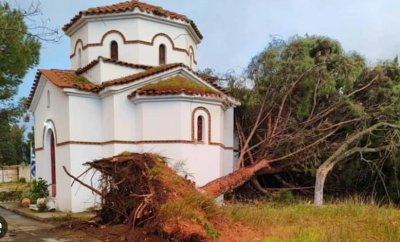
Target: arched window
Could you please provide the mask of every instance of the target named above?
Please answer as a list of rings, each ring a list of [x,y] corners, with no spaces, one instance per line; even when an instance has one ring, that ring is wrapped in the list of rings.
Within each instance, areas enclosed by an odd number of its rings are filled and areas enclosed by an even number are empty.
[[[51,107],[50,106],[50,92],[48,89],[47,94],[47,108]]]
[[[204,122],[203,123],[204,119],[202,116],[198,116],[197,123],[197,141],[202,142],[204,141],[204,126],[203,128]]]
[[[82,61],[81,50],[79,47],[78,52],[78,68],[82,68]]]
[[[162,65],[166,64],[166,50],[165,45],[161,44],[159,47],[159,64]]]
[[[193,66],[192,67],[193,60],[193,54],[190,54],[190,67],[192,70]]]
[[[112,41],[110,45],[111,59],[114,60],[118,60],[118,43],[116,41]]]

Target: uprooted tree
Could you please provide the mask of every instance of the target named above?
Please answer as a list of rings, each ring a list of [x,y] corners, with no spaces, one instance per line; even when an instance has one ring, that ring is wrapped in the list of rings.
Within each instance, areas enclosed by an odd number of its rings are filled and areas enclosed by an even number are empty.
[[[214,197],[228,192],[249,181],[261,192],[269,195],[269,190],[258,182],[257,176],[268,175],[277,175],[286,171],[296,172],[311,168],[317,169],[315,192],[315,205],[322,205],[324,181],[327,175],[338,162],[350,161],[359,158],[371,162],[387,158],[389,153],[394,154],[400,144],[399,133],[400,83],[399,68],[396,60],[381,63],[374,67],[367,66],[364,59],[355,52],[345,53],[337,41],[328,38],[315,36],[302,38],[296,36],[287,41],[274,39],[265,50],[253,58],[246,71],[245,81],[231,81],[230,92],[242,101],[242,106],[237,109],[236,116],[237,129],[240,140],[240,155],[234,172],[211,182],[200,188]],[[250,80],[251,87],[247,86]],[[291,185],[283,181],[287,186]]]
[[[300,37],[296,36],[286,41],[273,39],[267,48],[252,59],[242,80],[231,75],[226,78],[231,94],[240,100],[242,104],[236,111],[236,129],[240,139],[240,155],[234,171],[230,174],[212,181],[200,188],[206,194],[216,197],[231,191],[248,182],[261,192],[270,195],[269,188],[261,185],[257,177],[268,175],[275,176],[283,185],[293,189],[300,188],[284,180],[279,174],[286,172],[302,172],[312,169],[316,170],[315,194],[315,205],[322,205],[324,184],[326,177],[336,164],[363,160],[368,163],[382,162],[394,155],[400,145],[400,98],[400,69],[396,60],[383,62],[373,67],[367,65],[364,58],[355,52],[345,53],[337,41],[325,37],[313,36]]]
[[[200,188],[208,197],[199,192],[190,182],[179,176],[169,168],[162,157],[152,154],[124,154],[87,163],[89,168],[84,174],[91,170],[101,172],[100,187],[95,188],[78,180],[82,175],[75,177],[64,168],[65,172],[77,182],[102,197],[102,209],[99,214],[103,223],[123,223],[135,226],[143,226],[151,231],[157,232],[169,238],[196,241],[201,241],[222,236],[215,228],[220,229],[229,222],[223,215],[219,216],[212,198],[231,191],[248,182],[265,194],[269,194],[271,190],[259,183],[258,176],[272,175],[277,177],[286,187],[295,187],[279,175],[284,172],[303,172],[308,169],[316,170],[315,195],[315,205],[322,205],[323,199],[324,182],[329,172],[339,163],[362,161],[368,163],[383,162],[395,154],[400,144],[400,69],[396,60],[381,63],[374,67],[367,66],[364,59],[356,53],[345,53],[337,42],[327,37],[297,37],[284,41],[274,39],[264,51],[252,59],[243,82],[231,76],[226,78],[230,91],[243,105],[236,110],[236,129],[240,139],[240,154],[235,171],[228,175],[212,181]]]

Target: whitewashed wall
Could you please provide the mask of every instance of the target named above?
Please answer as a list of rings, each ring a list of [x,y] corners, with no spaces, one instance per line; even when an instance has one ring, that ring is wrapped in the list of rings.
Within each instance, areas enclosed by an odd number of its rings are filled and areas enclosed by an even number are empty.
[[[87,97],[69,96],[69,111],[71,114],[69,124],[70,140],[74,141],[89,142],[102,142],[102,123],[100,118],[102,111],[102,107],[101,100],[98,98]]]
[[[89,34],[87,25],[85,25],[79,29],[74,35],[70,37],[71,54],[72,56],[75,52],[75,56],[71,59],[71,65],[72,69],[78,69],[78,49],[81,49],[82,66],[83,66],[91,61],[89,61],[89,56],[88,49],[83,49],[84,45],[88,44],[89,38],[88,34]],[[81,41],[77,44],[78,40],[82,40]]]
[[[55,123],[57,134],[57,142],[59,143],[71,140],[70,139],[69,130],[69,107],[68,96],[60,89],[50,82],[43,76],[41,77],[44,79],[40,80],[46,82],[45,86],[41,95],[37,106],[34,112],[34,118],[35,122],[34,127],[35,131],[35,144],[36,148],[43,147],[43,136],[44,124],[46,121],[51,119]],[[47,90],[50,94],[50,108],[47,107]],[[39,96],[39,93],[36,93],[36,95]]]
[[[77,176],[83,173],[89,167],[83,165],[84,163],[98,159],[103,158],[102,153],[102,145],[70,145],[71,159],[71,173],[77,175]],[[69,189],[71,198],[71,210],[74,212],[84,211],[93,206],[99,205],[100,201],[100,197],[88,189],[84,187],[77,183],[75,183],[73,187]],[[96,172],[92,178],[93,173],[89,173],[84,177],[80,179],[87,184],[92,185],[97,189],[99,185],[98,181],[100,176],[100,172]]]
[[[115,140],[115,130],[114,132],[115,126],[115,100],[114,102],[115,96],[111,95],[106,97],[102,98],[102,110],[101,117],[100,117],[103,136],[103,138],[102,136],[103,141]]]
[[[174,26],[145,19],[139,19],[134,17],[131,19],[118,19],[116,20],[102,19],[98,21],[89,22],[71,36],[71,54],[75,52],[76,54],[71,60],[72,69],[78,69],[78,48],[82,48],[82,67],[101,56],[110,57],[110,43],[115,40],[118,44],[119,50],[119,60],[131,63],[155,66],[159,66],[158,53],[159,45],[163,44],[167,47],[166,59],[167,63],[174,63],[176,62],[183,63],[197,71],[197,66],[194,62],[197,58],[197,47],[195,42],[184,27],[178,25]],[[84,45],[92,43],[101,43],[103,37],[109,30],[114,30],[118,31],[124,35],[126,41],[133,40],[139,40],[148,42],[152,42],[154,36],[161,33],[168,35],[172,40],[175,47],[187,50],[193,52],[194,58],[190,66],[190,56],[184,52],[173,50],[171,40],[163,36],[158,36],[155,40],[153,46],[142,44],[125,44],[122,36],[117,33],[113,33],[106,36],[103,41],[102,46],[92,46],[84,50],[79,43],[75,50],[76,41],[82,38]],[[183,23],[179,19],[174,22]]]
[[[56,160],[55,158],[56,166],[56,185],[57,193],[56,198],[57,204],[59,209],[63,211],[71,211],[71,198],[72,200],[71,188],[70,186],[72,181],[70,177],[67,176],[63,169],[63,165],[70,173],[73,168],[73,163],[71,163],[71,151],[69,145],[65,145],[67,146],[56,147]],[[47,179],[51,184],[51,165],[50,161],[48,161],[45,169],[48,177]],[[36,167],[39,167],[38,163]],[[51,191],[50,194],[51,196]]]
[[[134,103],[126,97],[133,91],[130,90],[114,95],[113,110],[115,116],[114,123],[114,135],[115,139],[125,141],[130,141],[141,140],[137,136],[136,132],[137,128],[137,122],[136,117],[138,117],[137,112],[137,108]],[[107,109],[104,109],[103,112],[108,113]]]

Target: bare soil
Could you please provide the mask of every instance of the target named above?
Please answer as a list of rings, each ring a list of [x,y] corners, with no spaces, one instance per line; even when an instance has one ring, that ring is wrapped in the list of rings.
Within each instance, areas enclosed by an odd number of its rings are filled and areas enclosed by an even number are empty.
[[[139,241],[150,242],[165,242],[166,240],[157,235],[149,234],[145,229],[141,228],[137,228],[133,229],[132,227],[125,225],[101,226],[88,225],[88,224],[78,220],[66,222],[59,226],[54,230],[66,236],[72,235],[77,238],[82,240],[87,239],[95,239],[100,241],[109,242]]]
[[[141,241],[150,242],[163,242],[172,241],[159,235],[150,233],[145,228],[132,228],[131,226],[123,225],[101,226],[90,225],[79,220],[72,220],[74,221],[65,222],[53,230],[68,237],[73,235],[73,237],[83,240],[88,239],[94,239],[106,242],[143,242]],[[219,225],[217,225],[221,233],[221,238],[205,240],[203,241],[226,242],[246,242],[250,241],[252,242],[263,241],[263,239],[272,235],[271,230],[265,228],[258,230],[252,227],[238,223],[233,223],[229,220],[224,221],[220,221]]]

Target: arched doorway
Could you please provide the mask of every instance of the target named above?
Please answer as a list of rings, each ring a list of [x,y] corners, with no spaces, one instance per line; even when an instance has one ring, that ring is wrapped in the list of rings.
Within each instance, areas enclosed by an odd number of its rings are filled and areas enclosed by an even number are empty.
[[[57,193],[56,188],[56,162],[55,145],[56,147],[55,140],[55,135],[52,129],[48,129],[46,137],[46,158],[49,169],[48,170],[48,175],[47,179],[50,184],[51,182],[50,191],[50,195],[55,198]]]

